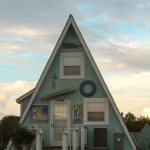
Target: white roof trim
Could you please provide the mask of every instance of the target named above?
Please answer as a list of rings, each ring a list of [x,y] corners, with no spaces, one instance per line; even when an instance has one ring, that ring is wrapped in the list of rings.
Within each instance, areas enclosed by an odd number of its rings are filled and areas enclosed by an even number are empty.
[[[20,104],[21,101],[33,93],[34,89],[33,89],[29,91],[20,97],[16,99],[16,102]]]
[[[109,99],[119,120],[128,138],[130,143],[131,143],[133,150],[136,150],[136,147],[130,134],[122,119],[119,111],[107,86],[96,64],[86,44],[76,23],[72,15],[70,15],[68,20],[64,28],[52,53],[40,78],[38,82],[30,100],[27,106],[20,119],[20,123],[22,123],[25,118],[26,115],[37,93],[47,73],[49,68],[51,65],[58,50],[65,36],[67,31],[68,31],[69,26],[72,24],[78,36],[78,37],[82,44],[83,48],[84,48],[87,55],[90,60],[93,67],[104,89]]]
[[[8,140],[10,141],[8,142],[6,150],[10,150],[11,145],[13,144],[12,140]]]

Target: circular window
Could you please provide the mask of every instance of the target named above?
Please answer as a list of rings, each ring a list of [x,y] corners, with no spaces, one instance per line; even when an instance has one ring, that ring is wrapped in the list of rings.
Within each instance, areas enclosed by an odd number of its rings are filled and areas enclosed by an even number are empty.
[[[96,86],[94,82],[90,80],[87,80],[83,81],[80,85],[80,92],[83,96],[88,97],[92,96],[96,91]]]

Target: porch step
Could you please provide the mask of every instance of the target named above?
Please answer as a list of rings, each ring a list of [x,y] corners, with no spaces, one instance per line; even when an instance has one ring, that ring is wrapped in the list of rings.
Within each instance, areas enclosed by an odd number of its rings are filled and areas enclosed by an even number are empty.
[[[93,147],[92,150],[109,150],[109,148],[107,147]]]
[[[43,147],[42,150],[62,150],[62,146],[53,146],[51,147]],[[79,147],[78,150],[81,150],[81,147]],[[67,149],[72,149],[72,146],[71,148],[67,147],[69,148]]]
[[[53,146],[51,147],[43,147],[42,150],[62,150],[62,146]]]

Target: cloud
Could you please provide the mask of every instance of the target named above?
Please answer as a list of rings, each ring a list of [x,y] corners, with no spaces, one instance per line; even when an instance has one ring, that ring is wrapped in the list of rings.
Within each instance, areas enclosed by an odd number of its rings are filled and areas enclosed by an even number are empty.
[[[16,82],[4,83],[0,83],[0,112],[4,112],[2,113],[0,113],[0,116],[2,116],[6,114],[8,115],[9,114],[19,115],[19,106],[20,105],[16,104],[15,99],[16,99],[30,90],[35,87],[36,81],[28,82],[30,81],[14,81]]]
[[[0,119],[5,116],[6,116],[6,114],[2,112],[0,112]]]
[[[105,80],[119,109],[121,112],[125,112],[126,113],[130,111],[136,115],[146,115],[147,112],[148,114],[148,109],[144,109],[150,106],[150,95],[149,91],[150,83],[150,73],[148,72],[141,72],[143,73],[135,74],[131,74],[133,73],[127,74],[129,73],[125,74],[115,75],[117,74],[111,75],[105,75]]]
[[[144,117],[145,116],[150,116],[150,107],[145,107],[143,110]]]
[[[6,107],[6,103],[9,98],[9,96],[5,89],[1,88],[0,89],[0,107]]]
[[[30,28],[16,27],[15,28],[7,29],[6,33],[7,32],[11,34],[14,34],[23,36],[28,37],[35,37],[45,35],[48,33],[44,32]]]
[[[0,15],[1,13],[0,17],[4,23],[9,24],[7,23],[15,24],[31,26],[41,27],[55,26],[59,26],[58,22],[64,18],[70,14],[69,10],[73,10],[77,3],[75,1],[63,0],[61,2],[61,4],[59,0],[53,1],[45,0],[44,2],[39,0],[23,1],[14,0],[12,1],[7,0],[2,2],[1,1],[0,10]],[[62,5],[63,3],[63,7]],[[7,11],[6,9],[7,7]]]
[[[148,72],[143,72],[141,73],[135,74],[131,73],[127,73],[126,75],[126,73],[117,75],[115,74],[110,74],[106,76],[106,78],[110,87],[113,87],[118,90],[119,90],[120,92],[122,88],[126,88],[127,89],[131,92],[132,90],[134,93],[135,89],[136,88],[132,88],[135,87],[141,91],[140,93],[138,91],[138,95],[139,94],[143,92],[143,90],[149,90],[150,80],[150,73]],[[116,78],[117,79],[117,83],[116,80],[113,80]],[[123,93],[125,91],[123,90],[122,90]],[[130,83],[127,82],[130,81]],[[147,98],[148,95],[146,95]],[[149,94],[150,95],[148,92],[147,94]]]
[[[110,60],[106,62],[97,61],[97,65],[101,68],[105,69],[106,70],[111,69],[118,70],[122,69],[123,70],[129,70],[135,72],[137,72],[150,71],[149,65],[150,67],[150,61],[149,56],[150,58],[150,53],[149,48],[150,50],[150,44],[142,41],[130,40],[124,41],[122,38],[122,40],[106,39],[102,39],[98,42],[96,41],[89,45],[91,52],[96,60],[104,59]]]
[[[148,1],[132,0],[134,1],[126,0],[120,1],[116,0],[112,0],[108,1],[102,1],[100,5],[99,1],[97,1],[97,3],[92,4],[94,5],[93,10],[97,9],[95,10],[97,11],[92,11],[95,12],[95,15],[96,16],[101,16],[102,13],[102,15],[107,21],[115,23],[121,22],[125,22],[140,23],[141,19],[142,20],[146,21],[145,20],[148,16],[149,12]],[[136,17],[134,16],[140,16],[140,19]],[[96,15],[96,14],[100,14],[98,15]],[[145,17],[144,15],[145,13]]]
[[[6,54],[7,52],[4,51],[9,50],[9,52],[13,52],[15,53],[17,51],[22,51],[27,50],[34,51],[36,50],[38,52],[43,50],[44,52],[47,51],[45,52],[49,51],[53,51],[52,50],[54,47],[53,43],[49,43],[48,41],[44,40],[40,40],[40,39],[37,41],[28,41],[24,39],[24,41],[7,41],[1,40],[0,43],[0,52],[3,53],[5,52]],[[21,36],[20,39],[22,39]]]
[[[66,20],[71,12],[73,14],[77,22],[83,33],[88,45],[95,55],[92,55],[97,59],[98,56],[102,56],[106,59],[109,59],[111,63],[104,64],[103,68],[108,68],[112,66],[111,64],[113,63],[114,69],[135,69],[136,71],[140,71],[144,69],[145,71],[149,70],[150,61],[149,58],[149,50],[150,46],[149,41],[149,35],[147,34],[149,30],[145,30],[150,24],[149,18],[150,11],[147,1],[137,1],[133,0],[132,2],[128,0],[124,1],[113,0],[107,1],[102,0],[101,3],[97,0],[94,3],[90,1],[82,1],[77,3],[76,1],[61,1],[61,3],[57,1],[50,1],[46,0],[42,3],[40,0],[22,1],[14,0],[12,1],[6,0],[4,1],[0,1],[0,29],[0,47],[1,55],[5,55],[4,51],[8,50],[12,52],[11,56],[15,57],[15,51],[29,50],[32,51],[49,51],[51,52],[59,37],[64,25]],[[147,40],[143,36],[147,35]],[[139,33],[142,29],[143,34]],[[11,57],[10,60],[14,58]],[[133,36],[136,34],[136,37]]]
[[[14,100],[22,93],[22,94],[29,91],[30,90],[35,86],[36,82],[37,81],[28,82],[30,81],[24,81],[18,80],[18,81],[7,83],[1,83],[0,85],[1,91],[2,89],[4,94],[5,92],[4,96],[6,93],[6,95],[8,94],[11,99],[15,99]],[[10,100],[10,98],[9,99],[7,95],[8,100]]]

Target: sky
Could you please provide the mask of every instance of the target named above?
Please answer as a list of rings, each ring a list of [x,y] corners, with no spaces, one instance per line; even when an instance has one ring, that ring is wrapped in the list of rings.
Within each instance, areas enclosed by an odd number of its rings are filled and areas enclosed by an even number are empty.
[[[144,115],[150,117],[150,34],[150,5],[149,0],[93,0],[95,1],[87,0],[12,0],[0,0],[0,81],[0,118],[7,115],[20,115],[20,107],[15,100],[19,97],[33,88],[34,88],[48,60],[70,14],[72,14],[84,38],[101,73],[118,107],[120,112],[126,113],[130,112],[137,116]]]

